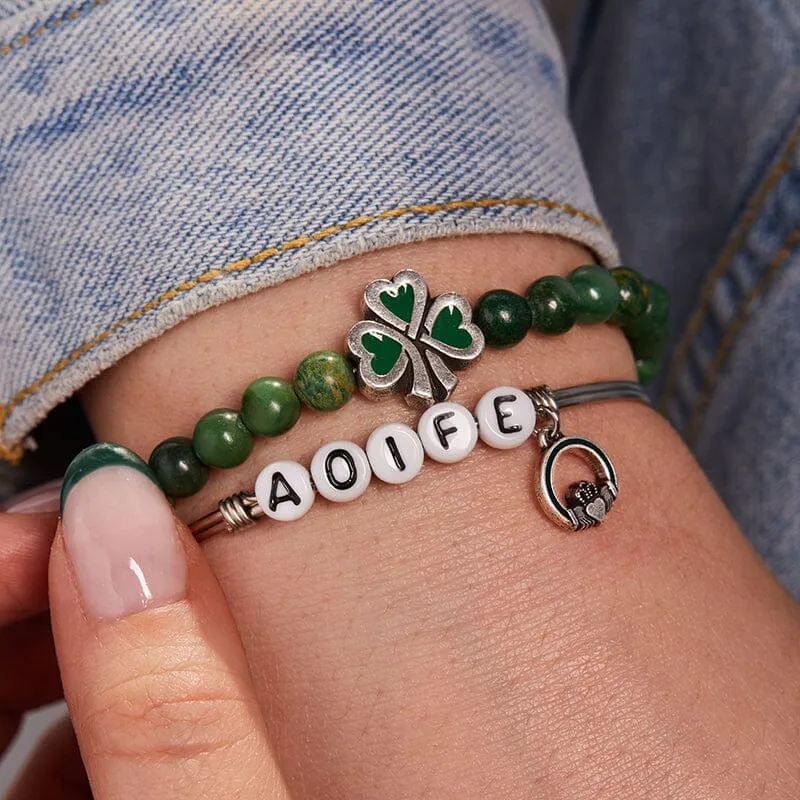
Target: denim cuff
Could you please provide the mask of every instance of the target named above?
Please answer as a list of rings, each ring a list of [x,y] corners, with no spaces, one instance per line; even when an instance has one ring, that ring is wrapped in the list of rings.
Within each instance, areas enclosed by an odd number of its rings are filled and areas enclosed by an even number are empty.
[[[530,0],[395,0],[389,3],[354,0],[199,1],[88,0],[82,3],[5,2],[0,17],[0,284],[5,304],[0,326],[0,453],[18,458],[24,438],[52,408],[118,359],[192,314],[300,274],[367,251],[435,237],[518,231],[557,234],[588,246],[602,263],[616,264],[615,244],[599,217],[567,117],[565,74],[558,47],[542,7]]]

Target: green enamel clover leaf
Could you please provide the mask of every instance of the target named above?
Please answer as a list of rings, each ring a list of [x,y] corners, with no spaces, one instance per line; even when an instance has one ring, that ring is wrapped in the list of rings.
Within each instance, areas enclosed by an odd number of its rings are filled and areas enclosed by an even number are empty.
[[[470,331],[462,327],[463,315],[457,307],[442,308],[434,321],[431,331],[431,335],[434,340],[445,343],[456,348],[465,349],[472,344],[472,336]]]
[[[372,369],[379,375],[387,375],[395,365],[400,357],[403,348],[401,344],[388,336],[384,337],[367,332],[362,335],[361,341],[363,345],[373,356],[371,363]]]
[[[464,297],[450,292],[430,300],[426,283],[420,274],[412,270],[400,271],[392,280],[379,279],[366,286],[364,297],[367,318],[356,324],[350,331],[347,338],[348,349],[357,362],[359,386],[367,396],[378,397],[397,391],[405,391],[407,403],[416,406],[425,406],[447,399],[457,384],[454,370],[463,369],[479,357],[484,347],[483,333],[471,322],[471,307]]]

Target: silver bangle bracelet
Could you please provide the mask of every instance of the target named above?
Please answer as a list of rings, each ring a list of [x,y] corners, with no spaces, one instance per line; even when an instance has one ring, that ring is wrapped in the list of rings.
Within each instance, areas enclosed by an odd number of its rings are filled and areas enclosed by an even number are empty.
[[[537,487],[538,500],[548,517],[560,526],[575,531],[597,526],[604,521],[619,493],[618,478],[611,461],[602,449],[584,437],[566,436],[561,432],[561,411],[574,406],[610,400],[630,399],[649,404],[648,394],[638,383],[630,381],[609,381],[553,390],[544,385],[525,390],[504,386],[486,393],[473,412],[453,402],[433,404],[420,418],[417,431],[398,423],[385,424],[372,433],[365,450],[351,442],[334,442],[319,449],[312,462],[310,472],[297,462],[281,461],[267,466],[258,476],[254,491],[238,493],[219,501],[216,509],[190,524],[191,533],[201,542],[219,533],[230,533],[248,527],[266,516],[282,522],[299,518],[309,509],[316,493],[336,502],[351,501],[363,493],[373,474],[386,483],[404,483],[418,475],[424,456],[445,463],[456,463],[470,453],[479,437],[492,448],[511,449],[535,436],[543,456]],[[562,498],[554,488],[554,470],[559,456],[567,451],[582,455],[592,467],[596,482],[582,481],[572,485]]]

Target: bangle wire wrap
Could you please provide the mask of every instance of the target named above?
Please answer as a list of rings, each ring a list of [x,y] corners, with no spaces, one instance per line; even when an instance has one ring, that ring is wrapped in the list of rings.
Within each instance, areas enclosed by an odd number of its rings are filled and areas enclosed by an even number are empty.
[[[537,410],[547,417],[550,426],[536,429],[535,433],[542,448],[547,448],[559,438],[559,412],[569,407],[608,400],[631,399],[650,404],[647,393],[640,384],[632,381],[607,381],[553,390],[546,386],[534,387],[524,391],[533,402]],[[189,529],[198,541],[202,542],[219,533],[232,533],[252,525],[265,515],[254,494],[238,493],[221,500],[215,510],[190,524]]]

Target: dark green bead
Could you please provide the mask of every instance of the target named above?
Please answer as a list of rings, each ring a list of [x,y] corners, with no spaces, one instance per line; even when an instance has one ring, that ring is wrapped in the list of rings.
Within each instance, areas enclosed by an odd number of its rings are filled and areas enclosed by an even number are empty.
[[[349,401],[355,390],[355,378],[349,361],[342,354],[331,351],[320,351],[308,355],[299,365],[295,376],[294,387],[300,401],[311,408],[322,411],[330,411],[339,409]]]
[[[542,334],[555,335],[563,333],[572,328],[576,321],[578,310],[578,296],[572,285],[562,277],[556,276],[546,276],[533,283],[528,289],[525,296],[530,306],[532,314],[532,329]]]
[[[668,343],[668,336],[667,331],[655,332],[651,337],[633,338],[628,339],[633,355],[636,360],[643,360],[657,358],[663,355]]]
[[[619,300],[618,308],[610,319],[610,323],[621,326],[625,326],[629,324],[644,312],[647,304],[644,287],[644,280],[640,274],[632,269],[624,267],[618,267],[611,270],[611,274],[614,278],[618,286]]]
[[[647,385],[653,381],[660,371],[662,363],[661,358],[654,358],[652,359],[641,359],[636,361],[637,374],[639,383],[643,385]]]
[[[293,387],[288,381],[275,377],[262,377],[252,382],[244,392],[240,414],[243,422],[252,433],[264,436],[276,436],[284,433],[294,426],[300,415],[301,405]]]
[[[618,308],[620,299],[618,285],[613,275],[606,269],[598,265],[593,264],[578,267],[569,274],[568,280],[575,290],[578,297],[578,307],[577,322],[585,324],[601,323],[609,320]]]
[[[230,468],[240,465],[248,458],[252,450],[254,441],[251,433],[243,423],[238,413],[230,409],[216,409],[204,415],[197,424],[193,432],[192,442],[195,452],[202,462],[211,467]]]
[[[188,497],[200,491],[208,481],[209,469],[198,457],[193,448],[191,439],[184,437],[173,437],[159,443],[151,454],[149,460],[149,466],[155,474],[163,490],[171,497]]]
[[[126,466],[137,470],[151,480],[154,484],[159,485],[156,477],[150,469],[145,461],[132,451],[120,445],[109,442],[101,442],[83,449],[70,463],[63,478],[60,501],[62,515],[69,494],[78,482],[96,470],[108,466]]]
[[[666,347],[669,335],[669,317],[670,303],[668,294],[663,287],[652,281],[645,281],[644,285],[646,305],[644,312],[627,325],[623,329],[630,342],[634,354],[637,359],[651,359],[660,356]]]
[[[646,304],[644,311],[633,320],[625,326],[625,332],[632,338],[640,338],[651,337],[655,334],[660,334],[669,327],[670,299],[666,289],[654,281],[646,280],[644,284],[644,293]]]
[[[515,293],[505,290],[494,290],[486,293],[478,300],[473,313],[473,320],[484,334],[487,345],[497,348],[504,348],[512,346],[520,342],[531,327],[532,317],[530,307],[526,299]]]

